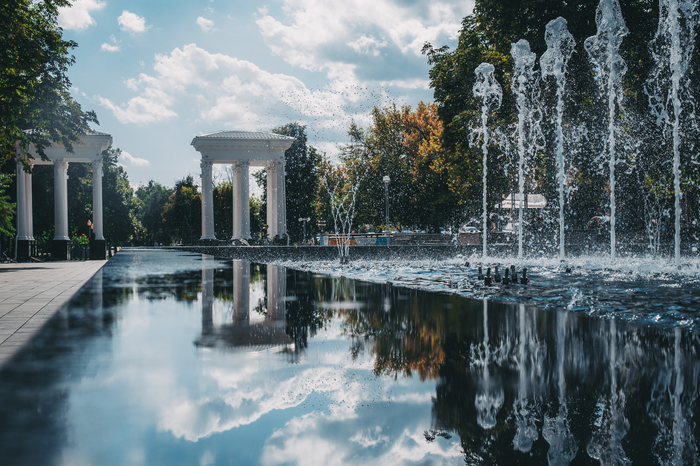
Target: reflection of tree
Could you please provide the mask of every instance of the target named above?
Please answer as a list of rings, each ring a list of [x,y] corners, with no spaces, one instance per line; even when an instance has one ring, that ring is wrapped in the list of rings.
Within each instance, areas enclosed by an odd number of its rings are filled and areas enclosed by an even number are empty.
[[[317,307],[318,290],[327,279],[314,278],[310,272],[291,272],[287,277],[287,290],[288,300],[286,304],[286,333],[294,340],[296,353],[308,347],[308,339],[315,336],[319,329],[323,329],[332,316],[332,312]]]

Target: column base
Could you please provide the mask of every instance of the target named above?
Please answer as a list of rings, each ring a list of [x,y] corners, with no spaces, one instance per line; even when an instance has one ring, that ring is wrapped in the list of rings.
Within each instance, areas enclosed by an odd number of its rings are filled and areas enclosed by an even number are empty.
[[[37,246],[35,240],[17,240],[17,247],[16,254],[17,260],[21,262],[28,261],[30,257],[36,255],[36,250]]]
[[[90,260],[106,260],[106,240],[99,240],[95,239],[90,242]]]
[[[71,260],[71,240],[65,240],[53,239],[52,242],[51,252],[53,260]]]

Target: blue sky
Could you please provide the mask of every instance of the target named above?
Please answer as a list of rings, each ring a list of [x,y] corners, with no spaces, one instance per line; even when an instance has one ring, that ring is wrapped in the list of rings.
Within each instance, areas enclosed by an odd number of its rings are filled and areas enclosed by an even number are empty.
[[[126,151],[122,161],[134,186],[152,179],[169,186],[188,174],[199,175],[198,153],[189,145],[195,135],[221,130],[266,130],[294,121],[306,125],[310,144],[332,156],[339,145],[347,142],[347,128],[353,119],[364,127],[369,123],[368,114],[373,106],[393,102],[413,105],[432,100],[426,58],[419,53],[424,42],[455,47],[461,21],[471,10],[474,1],[366,0],[273,0],[267,3],[213,0],[186,1],[76,0],[72,8],[61,11],[59,18],[65,38],[77,41],[75,65],[69,71],[74,95],[83,108],[96,110],[101,126],[94,128],[114,136],[114,146]],[[226,178],[225,170],[219,166],[218,177]]]

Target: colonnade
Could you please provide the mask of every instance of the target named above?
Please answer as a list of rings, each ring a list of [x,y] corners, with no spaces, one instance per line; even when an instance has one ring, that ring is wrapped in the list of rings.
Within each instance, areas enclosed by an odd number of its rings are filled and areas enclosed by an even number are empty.
[[[263,167],[267,174],[267,216],[268,234],[269,238],[282,237],[287,233],[286,222],[285,163],[284,151],[294,142],[294,138],[271,133],[234,131],[222,131],[193,138],[192,144],[203,156],[200,164],[202,181],[202,240],[215,240],[213,193],[213,164],[225,164],[230,165],[232,172],[233,207],[232,212],[232,240],[250,240],[249,177],[251,167]]]
[[[91,259],[104,259],[105,241],[104,234],[102,188],[103,166],[102,152],[112,144],[112,137],[102,132],[83,136],[81,143],[74,145],[74,153],[69,154],[62,145],[53,144],[45,150],[49,160],[42,160],[31,146],[29,151],[18,150],[16,174],[17,188],[17,215],[16,258],[26,258],[34,254],[35,244],[33,223],[32,174],[25,170],[24,163],[30,168],[40,165],[53,165],[54,175],[54,211],[55,235],[53,239],[52,254],[55,259],[70,259],[71,242],[68,219],[68,176],[67,172],[69,163],[91,163],[93,174],[92,206],[93,210],[92,224],[94,237],[91,249]],[[26,159],[26,154],[30,154],[33,158]]]

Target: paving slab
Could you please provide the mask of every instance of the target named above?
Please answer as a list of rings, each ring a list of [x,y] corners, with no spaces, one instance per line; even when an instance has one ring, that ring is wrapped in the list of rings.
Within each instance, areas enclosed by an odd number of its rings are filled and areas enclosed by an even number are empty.
[[[63,261],[59,262],[31,263],[0,263],[0,368],[18,352],[44,325],[58,310],[68,302],[93,275],[105,265],[106,261]]]

